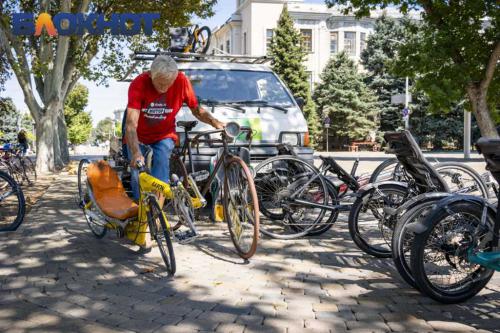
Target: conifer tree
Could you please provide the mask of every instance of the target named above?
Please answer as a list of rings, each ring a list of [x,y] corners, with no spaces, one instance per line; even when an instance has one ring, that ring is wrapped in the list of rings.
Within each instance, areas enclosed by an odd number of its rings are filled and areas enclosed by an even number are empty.
[[[286,5],[285,5],[277,23],[269,50],[269,55],[272,59],[272,68],[280,77],[284,81],[295,97],[300,97],[304,99],[305,103],[303,111],[308,124],[310,134],[314,144],[321,134],[321,126],[314,102],[311,98],[309,80],[304,63],[307,53],[301,45],[302,38],[299,31],[295,29],[293,20],[290,15]]]
[[[314,99],[318,107],[318,113],[324,117],[328,116],[331,120],[331,132],[335,138],[338,145],[344,144],[352,140],[363,140],[369,135],[371,131],[376,131],[378,127],[378,121],[379,109],[376,95],[368,88],[363,80],[363,76],[358,72],[356,64],[351,60],[345,52],[341,52],[329,60],[321,75],[321,81],[314,93]]]

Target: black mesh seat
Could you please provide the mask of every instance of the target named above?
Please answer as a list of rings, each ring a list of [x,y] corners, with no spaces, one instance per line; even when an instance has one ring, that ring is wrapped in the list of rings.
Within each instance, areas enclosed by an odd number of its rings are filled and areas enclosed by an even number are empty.
[[[388,145],[387,152],[395,154],[398,160],[404,168],[408,175],[409,175],[413,178],[418,189],[422,193],[434,191],[445,192],[449,192],[449,187],[434,167],[427,161],[415,140],[409,131],[405,130],[404,131],[394,132],[386,132],[384,138]]]
[[[486,161],[487,166],[486,167],[500,184],[500,139],[496,138],[480,138],[476,144],[478,149],[483,155]]]
[[[189,131],[193,129],[198,123],[198,121],[178,121],[177,124],[178,127],[182,127],[183,128],[187,131]]]

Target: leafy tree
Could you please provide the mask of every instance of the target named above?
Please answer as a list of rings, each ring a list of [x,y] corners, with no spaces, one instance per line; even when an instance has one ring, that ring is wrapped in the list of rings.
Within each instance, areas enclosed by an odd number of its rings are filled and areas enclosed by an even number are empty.
[[[376,130],[378,126],[378,117],[379,111],[377,97],[366,85],[363,80],[363,76],[359,73],[356,65],[348,56],[345,52],[341,52],[330,59],[323,71],[321,75],[321,82],[316,88],[314,94],[314,98],[318,106],[319,112],[324,117],[329,116],[331,120],[331,132],[336,138],[337,144],[342,144],[352,140],[361,140],[367,137],[370,132]]]
[[[164,49],[168,44],[168,27],[187,25],[193,15],[204,18],[213,14],[212,8],[217,0],[153,1],[137,1],[133,0],[113,1],[107,0],[55,1],[37,0],[29,1],[5,0],[0,2],[0,51],[20,84],[27,106],[36,123],[37,141],[37,168],[41,171],[52,171],[62,166],[69,161],[69,153],[67,145],[67,130],[64,119],[63,104],[68,94],[80,78],[101,82],[107,78],[121,75],[131,62],[127,54],[129,49],[144,49],[148,47]],[[34,13],[36,18],[42,11],[53,16],[60,12],[83,13],[102,13],[109,20],[111,13],[160,13],[160,18],[153,23],[153,35],[119,36],[111,35],[108,29],[103,35],[92,35],[86,32],[82,35],[66,36],[60,35],[52,37],[43,32],[40,36],[14,36],[11,27],[12,14],[20,12]]]
[[[494,124],[500,120],[498,106],[500,102],[500,78],[497,65],[500,58],[500,12],[497,0],[430,1],[424,0],[325,0],[328,5],[345,5],[346,12],[354,10],[358,17],[369,15],[369,11],[380,7],[395,6],[403,13],[407,13],[410,9],[422,10],[422,24],[408,24],[408,28],[413,33],[403,46],[399,47],[399,59],[394,67],[402,75],[409,75],[417,78],[416,85],[425,91],[430,98],[431,108],[438,110],[449,110],[457,100],[467,96],[470,103],[469,107],[473,112],[483,136],[498,137]]]
[[[103,142],[109,140],[113,137],[114,133],[114,122],[111,118],[107,117],[104,119],[99,121],[96,127],[95,132],[95,137],[98,141]]]
[[[90,112],[84,111],[88,103],[88,90],[83,84],[76,84],[72,91],[69,93],[64,105],[64,112],[66,124],[68,128],[68,139],[73,144],[80,144],[88,141],[92,130],[92,120]]]
[[[269,55],[272,59],[272,68],[281,78],[286,84],[295,97],[303,98],[305,102],[304,113],[309,127],[309,131],[313,140],[318,139],[321,134],[321,124],[315,110],[314,103],[311,99],[311,95],[309,81],[306,69],[303,63],[307,55],[307,53],[301,45],[302,38],[300,32],[294,27],[294,23],[289,13],[286,5],[285,5],[275,28],[274,33],[269,49]]]
[[[405,39],[404,27],[396,20],[388,17],[384,15],[378,18],[375,23],[373,34],[369,35],[366,48],[361,55],[362,64],[368,72],[366,79],[367,86],[376,93],[379,99],[381,111],[380,118],[380,130],[382,132],[395,130],[405,126],[401,114],[401,106],[391,104],[391,96],[405,92],[405,79],[394,75],[389,70],[388,64],[397,56],[397,45],[395,41]]]
[[[16,142],[17,140],[18,122],[20,115],[13,102],[11,98],[0,98],[0,130],[3,134],[1,138],[4,142]]]

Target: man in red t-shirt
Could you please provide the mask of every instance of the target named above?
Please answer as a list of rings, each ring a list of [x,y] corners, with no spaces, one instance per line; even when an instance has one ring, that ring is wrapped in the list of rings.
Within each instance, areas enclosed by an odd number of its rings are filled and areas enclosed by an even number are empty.
[[[138,174],[135,168],[137,161],[144,163],[143,155],[147,144],[153,151],[153,157],[151,175],[165,182],[169,183],[169,159],[177,139],[175,117],[185,102],[196,118],[221,130],[225,124],[216,119],[199,105],[189,79],[181,72],[179,72],[175,62],[170,56],[160,55],[153,61],[150,71],[139,75],[132,81],[129,88],[126,127],[126,138],[132,169],[132,179],[131,183],[134,199],[139,200],[138,179]]]

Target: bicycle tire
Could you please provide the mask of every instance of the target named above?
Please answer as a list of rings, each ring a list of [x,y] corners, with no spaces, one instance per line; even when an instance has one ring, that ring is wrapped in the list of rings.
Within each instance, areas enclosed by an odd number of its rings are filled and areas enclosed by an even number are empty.
[[[199,39],[203,32],[207,33],[206,39],[207,38],[206,42],[200,48],[199,44],[201,44],[199,40],[193,39],[193,43],[192,50],[196,53],[206,54],[208,50],[210,45],[211,35],[211,31],[209,27],[205,26],[199,28],[197,32],[198,39]]]
[[[390,258],[392,254],[391,248],[392,238],[392,233],[395,227],[391,225],[391,220],[388,226],[384,225],[391,236],[382,234],[383,240],[387,245],[388,249],[377,247],[369,244],[366,238],[370,239],[372,235],[363,235],[364,231],[360,232],[360,213],[364,206],[370,202],[370,201],[365,202],[367,196],[373,195],[376,190],[375,188],[371,188],[360,195],[353,204],[350,211],[348,222],[350,235],[355,244],[364,252],[379,258]],[[408,190],[405,186],[394,184],[387,184],[381,183],[378,187],[378,191],[389,193],[395,193],[405,197]],[[386,206],[384,200],[384,204],[380,207],[383,211]],[[373,209],[367,206],[366,210],[370,209],[371,212],[374,213]]]
[[[170,176],[171,178],[173,174],[175,174],[182,179],[182,183],[184,187],[188,192],[189,194],[189,187],[190,187],[189,183],[187,170],[182,160],[179,155],[172,154],[170,160]],[[172,226],[172,230],[177,230],[181,227],[182,223],[179,221],[174,225]],[[165,209],[166,208],[170,205],[166,204],[168,205],[164,205]]]
[[[438,201],[452,194],[443,193],[442,196],[429,198],[424,198],[412,207],[410,207],[399,217],[394,230],[392,241],[392,256],[394,264],[399,274],[403,279],[407,283],[414,288],[418,289],[411,271],[411,265],[409,259],[409,255],[411,251],[411,245],[414,239],[414,234],[407,227],[412,223],[416,223],[421,222],[434,207]]]
[[[395,169],[396,171],[398,167],[402,167],[399,163],[398,159],[396,158],[389,158],[381,163],[374,171],[370,177],[369,182],[369,183],[373,183],[382,181],[393,180],[397,180],[399,179],[394,179],[394,173],[391,172],[391,174],[390,178],[385,179],[379,179],[379,178],[383,173],[384,171],[393,165],[395,165]]]
[[[87,204],[91,201],[89,191],[87,187],[86,174],[86,169],[87,165],[91,163],[88,159],[82,159],[79,163],[77,175],[78,177],[78,185],[79,205],[83,212],[88,226],[96,238],[101,239],[106,235],[108,228],[97,223],[91,215],[86,211],[90,210],[90,211],[94,210],[94,203],[87,207]]]
[[[289,155],[279,155],[265,160],[255,167],[255,178],[258,190],[259,206],[262,214],[270,219],[269,224],[261,222],[260,229],[261,233],[267,236],[277,239],[295,239],[306,235],[314,228],[320,224],[327,210],[322,208],[314,220],[299,228],[292,223],[288,223],[288,219],[292,219],[290,214],[283,208],[281,204],[269,203],[270,197],[277,195],[283,190],[288,191],[289,184],[287,179],[286,187],[280,180],[275,182],[274,177],[280,177],[284,175],[276,175],[276,165],[280,166],[279,170],[287,170],[296,169],[297,173],[293,173],[293,177],[300,176],[306,180],[306,181],[318,175],[318,181],[317,185],[320,192],[318,198],[322,200],[321,204],[326,205],[328,202],[328,190],[323,177],[318,169],[312,165],[297,157]],[[264,178],[268,176],[266,171],[269,166],[273,173],[270,178]],[[277,208],[278,212],[270,211]],[[268,188],[270,183],[274,187]],[[285,163],[285,165],[280,164]]]
[[[16,196],[17,202],[16,216],[13,221],[8,224],[0,226],[0,231],[15,231],[21,225],[24,220],[26,209],[25,198],[22,189],[12,176],[6,172],[0,171],[0,188],[3,193],[3,188],[8,188],[12,190],[12,194]],[[2,222],[1,219],[6,217],[6,214],[0,214],[0,222]],[[6,198],[2,198],[0,202],[0,211],[2,206],[2,202]],[[5,194],[0,192],[0,196],[4,197],[2,196]],[[4,185],[1,184],[4,183]]]
[[[164,214],[155,198],[151,197],[148,201],[148,212],[147,212],[149,228],[151,235],[146,235],[146,237],[151,236],[154,238],[158,245],[159,250],[167,270],[169,276],[175,275],[176,269],[176,262],[173,247],[169,225],[165,218]],[[157,230],[159,226],[162,230]]]
[[[469,166],[465,164],[457,162],[441,162],[443,163],[438,163],[434,166],[438,172],[445,179],[446,174],[444,174],[444,170],[451,169],[457,169],[462,171],[466,173],[471,176],[474,181],[478,186],[482,197],[487,198],[489,197],[489,193],[488,188],[484,181],[481,177],[479,173]],[[469,192],[464,194],[470,194]]]
[[[244,259],[248,259],[256,253],[259,236],[259,204],[254,182],[253,177],[248,167],[242,159],[235,156],[231,156],[226,159],[224,167],[224,189],[223,200],[224,214],[232,241],[239,256]],[[238,232],[234,213],[238,213],[238,220],[242,220],[243,215],[250,223],[246,223],[245,226],[240,226],[240,231],[244,229],[247,224],[252,225],[253,229],[252,236],[252,243],[248,249],[243,249],[240,243],[241,234],[237,235]],[[248,185],[235,191],[230,187],[230,177],[234,174],[232,170],[233,166],[237,166],[238,177],[240,180],[243,175]],[[245,193],[250,196],[252,203],[248,203],[248,198],[244,200],[239,200],[246,206],[243,213],[236,211],[240,210],[236,206],[241,206],[241,203],[235,203],[233,197],[234,192],[241,194]],[[253,209],[248,209],[247,206],[253,206]]]
[[[427,217],[427,221],[432,218],[432,227],[420,234],[416,234],[412,247],[411,256],[411,269],[417,285],[422,293],[441,303],[450,304],[462,302],[474,296],[484,288],[494,274],[494,270],[488,269],[481,266],[472,274],[476,275],[481,275],[481,277],[470,283],[468,288],[452,292],[438,287],[431,282],[426,272],[424,252],[426,249],[427,242],[433,232],[446,217],[449,216],[449,212],[459,212],[463,214],[467,214],[475,217],[478,224],[481,223],[481,217],[484,209],[479,205],[466,202],[458,201],[447,206],[447,209],[440,209],[438,207]],[[491,230],[496,216],[489,214],[486,222],[490,224]],[[438,234],[442,235],[444,230],[441,229]],[[489,250],[493,248],[490,240]],[[454,285],[461,285],[458,282]]]

